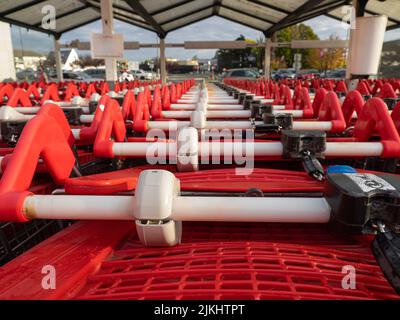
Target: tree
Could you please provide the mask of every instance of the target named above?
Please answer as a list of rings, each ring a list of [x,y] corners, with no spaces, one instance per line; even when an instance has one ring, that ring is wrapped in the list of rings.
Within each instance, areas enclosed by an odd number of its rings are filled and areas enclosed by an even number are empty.
[[[89,55],[84,55],[86,56],[81,56],[79,60],[78,60],[73,63],[83,68],[88,67],[96,67],[104,65],[104,59],[94,59]]]
[[[248,47],[244,49],[220,49],[216,51],[215,57],[218,62],[218,72],[225,68],[227,69],[232,68],[253,67],[257,67],[257,58],[255,52],[252,47]],[[249,43],[256,43],[256,40],[247,39],[241,34],[235,41],[245,41]]]
[[[264,65],[265,51],[265,39],[262,37],[260,37],[254,42],[261,46],[251,48],[252,52],[255,57],[255,67],[259,68],[257,69],[262,69]]]
[[[344,48],[327,48],[323,49],[314,49],[308,58],[308,62],[311,67],[322,70],[327,70],[332,69],[341,68],[345,67],[346,63],[346,52]],[[329,38],[329,40],[337,40],[340,38],[336,35],[332,34]]]
[[[272,65],[279,66],[290,67],[293,65],[293,61],[294,53],[302,53],[302,68],[310,68],[310,55],[316,50],[312,49],[293,49],[285,47],[281,48],[275,48],[274,53],[275,58],[272,60]],[[295,25],[291,26],[276,32],[276,40],[279,42],[290,42],[293,40],[319,40],[318,36],[311,27],[302,23]]]

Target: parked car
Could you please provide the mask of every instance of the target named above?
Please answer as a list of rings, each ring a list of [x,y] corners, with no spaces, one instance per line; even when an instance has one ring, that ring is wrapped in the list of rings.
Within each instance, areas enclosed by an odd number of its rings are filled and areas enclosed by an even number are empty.
[[[288,69],[279,69],[276,71],[275,78],[273,79],[279,80],[277,79],[282,79],[289,78],[293,79],[297,76],[296,75],[295,69],[291,68],[286,68]]]
[[[346,69],[334,69],[336,70],[331,70],[331,71],[327,73],[327,78],[331,79],[340,80],[345,78],[346,74]]]
[[[106,78],[105,68],[89,68],[83,71],[90,76],[90,77],[94,79],[98,79],[105,80]]]
[[[77,71],[76,73],[81,77],[83,81],[90,82],[98,81],[102,81],[105,79],[101,77],[97,78],[90,75],[84,71]]]
[[[140,69],[138,70],[131,70],[130,73],[132,73],[133,77],[138,80],[153,80],[154,76],[152,72],[148,71],[145,71]]]
[[[24,69],[16,73],[16,76],[17,80],[22,81],[36,81],[38,78],[38,73],[32,69],[30,68],[26,68],[28,69]]]
[[[83,81],[85,82],[89,82],[100,81],[104,79],[98,78],[94,78],[87,74],[86,72],[80,71],[72,72],[74,71],[65,71],[64,69],[63,74],[63,79],[66,80],[71,80],[77,82]],[[49,74],[49,81],[57,81],[57,74],[54,72]]]
[[[127,72],[121,72],[119,75],[118,80],[121,82],[127,81],[131,81],[135,80],[135,77],[131,74],[133,73]]]
[[[314,79],[315,78],[319,76],[319,73],[317,69],[302,69],[304,70],[300,70],[297,75],[297,79],[306,80]]]
[[[259,77],[259,76],[258,72],[253,69],[247,68],[239,68],[237,69],[231,69],[227,70],[222,74],[222,78],[231,78],[250,79],[255,79]]]

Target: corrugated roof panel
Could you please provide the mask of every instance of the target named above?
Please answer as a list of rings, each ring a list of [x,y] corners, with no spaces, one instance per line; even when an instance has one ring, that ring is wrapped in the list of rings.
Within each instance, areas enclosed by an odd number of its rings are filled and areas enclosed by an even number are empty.
[[[127,5],[125,1],[119,0],[114,0],[113,3],[113,12],[120,15],[121,16],[126,19],[132,18],[132,19],[141,21],[142,22],[146,25],[146,23],[144,19],[139,15],[133,12],[132,8],[128,5]],[[86,2],[89,4],[93,5],[100,10],[101,4],[100,5],[100,0],[87,0]]]
[[[240,24],[241,23],[248,26],[262,31],[265,30],[271,26],[272,24],[265,22],[261,20],[250,17],[245,14],[241,14],[237,12],[221,7],[219,11],[219,15],[235,21]]]
[[[164,30],[168,31],[173,29],[178,28],[181,26],[186,25],[192,21],[195,22],[200,19],[212,16],[213,10],[211,7],[210,9],[202,10],[188,17],[182,18],[163,25],[162,26]]]
[[[198,1],[193,1],[180,6],[170,10],[166,11],[163,12],[153,16],[158,23],[162,24],[165,22],[175,18],[178,17],[192,13],[197,13],[195,12],[200,11],[214,4],[214,0],[196,0]]]
[[[63,32],[63,31],[74,27],[83,23],[87,21],[91,21],[96,18],[100,18],[101,16],[99,12],[95,9],[93,8],[89,8],[80,11],[74,14],[61,18],[57,19],[56,24],[56,31],[59,32]]]
[[[284,19],[287,14],[295,10],[307,2],[309,0],[222,0],[216,13],[215,6],[219,3],[212,0],[135,0],[140,2],[151,16],[152,12],[154,20],[164,27],[166,31],[173,30],[217,13],[217,14],[228,19],[259,30],[266,30],[276,23]],[[0,17],[5,21],[32,28],[40,31],[40,24],[43,17],[42,8],[46,5],[53,5],[56,9],[57,16],[64,16],[56,20],[57,28],[56,32],[61,32],[75,26],[90,22],[99,17],[100,0],[38,0],[34,2],[30,0],[0,0]],[[387,0],[383,2],[376,0],[369,0],[365,15],[378,14],[386,14],[389,18],[388,27],[400,27],[400,0]],[[125,0],[113,0],[115,17],[123,21],[154,30],[158,29],[154,25],[150,28],[148,18],[135,13]],[[322,0],[316,6],[299,16],[288,22],[295,23],[308,19],[313,13],[318,14],[320,10],[314,8],[325,5],[337,3],[341,0]],[[328,13],[339,19],[347,13],[339,8]],[[93,6],[92,8],[82,9],[89,4]],[[13,13],[9,11],[13,9],[20,9]],[[284,25],[278,25],[277,29]]]
[[[140,21],[146,24],[146,22],[140,15],[134,14],[129,11],[125,10],[122,10],[114,8],[114,13],[119,14],[125,17],[126,18],[131,18],[135,20],[135,22],[138,21]]]
[[[1,3],[0,12],[5,12],[12,9],[19,7],[30,2],[30,0],[1,0]]]
[[[126,3],[125,0],[113,0],[113,5],[119,7],[123,9],[126,9],[128,11],[132,11],[132,9],[129,5],[129,4]],[[98,2],[100,2],[100,0],[95,0]]]
[[[367,3],[366,10],[369,10],[378,14],[384,14],[396,20],[400,21],[400,0],[386,0],[385,2],[381,2],[376,0],[374,1],[370,1]]]
[[[151,13],[162,10],[169,7],[173,5],[178,5],[179,3],[183,3],[187,1],[183,0],[161,0],[163,1],[157,0],[141,0],[140,2],[147,11],[147,12]]]
[[[368,11],[363,14],[366,16],[370,16],[374,14],[383,14],[387,15],[389,19],[388,22],[387,26],[390,27],[396,26],[396,25],[400,27],[400,24],[395,21],[396,20],[400,20],[396,18],[397,12],[396,13],[392,13],[389,9],[385,7],[385,12],[382,11],[380,12],[375,11],[378,9],[379,11],[379,7],[375,6],[373,11],[367,4],[367,6],[366,10]],[[329,15],[333,16],[339,19],[343,19],[344,15],[348,15],[348,9],[345,9],[345,6],[343,6],[329,12]],[[369,4],[370,3],[374,4],[380,2],[376,0],[370,0]],[[393,0],[394,1],[395,1],[397,6],[397,1],[400,5],[400,0]],[[380,7],[381,10],[384,7]],[[395,20],[390,20],[391,18]],[[383,2],[381,3],[385,3],[387,2]],[[389,1],[391,0],[386,0]]]
[[[271,21],[276,22],[280,20],[286,16],[286,14],[276,10],[268,8],[253,2],[245,0],[223,0],[221,4],[231,8],[236,9],[244,13],[248,13],[252,15],[259,16],[260,18],[264,18]]]
[[[13,13],[6,16],[8,18],[19,21],[29,23],[27,24],[35,25],[40,24],[47,11],[43,14],[42,9],[46,6],[52,6],[56,8],[56,17],[62,15],[80,8],[85,8],[84,4],[78,1],[51,0],[48,0],[26,8]]]
[[[258,2],[261,2],[267,5],[271,5],[275,7],[281,8],[284,10],[289,11],[293,11],[309,0],[258,0]]]
[[[303,17],[307,17],[315,13],[317,13],[321,11],[321,10],[333,8],[338,7],[336,6],[342,7],[343,5],[343,0],[341,3],[340,0],[324,0],[317,6],[309,10],[298,17],[299,18]]]

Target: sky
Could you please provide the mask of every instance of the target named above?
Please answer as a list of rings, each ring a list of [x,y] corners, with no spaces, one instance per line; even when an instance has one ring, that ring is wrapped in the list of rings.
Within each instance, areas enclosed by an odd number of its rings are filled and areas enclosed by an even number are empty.
[[[166,42],[178,42],[200,40],[233,40],[242,34],[247,38],[256,40],[263,36],[261,32],[216,16],[207,19],[188,26],[170,33],[167,35]],[[12,26],[12,39],[14,48],[21,48],[22,45],[25,50],[31,50],[46,54],[53,49],[53,39],[48,35],[34,31],[28,31],[23,28]],[[322,16],[303,22],[312,27],[321,39],[327,39],[330,35],[334,34],[343,39],[348,38],[348,25],[334,19],[325,16]],[[115,33],[123,33],[125,41],[137,41],[147,43],[154,43],[158,42],[158,38],[155,33],[115,20],[114,25]],[[76,39],[83,41],[89,41],[91,33],[98,33],[101,28],[101,22],[97,21],[64,34],[60,40],[63,44]],[[166,48],[166,54],[168,58],[189,59],[196,55],[200,58],[211,58],[215,55],[215,50],[186,50],[182,48]],[[148,58],[152,58],[158,56],[158,49],[147,48],[145,49],[125,51],[124,58],[135,61],[142,61]],[[386,32],[385,37],[385,41],[400,39],[400,27],[398,29]],[[82,52],[82,54],[89,54],[89,52]]]

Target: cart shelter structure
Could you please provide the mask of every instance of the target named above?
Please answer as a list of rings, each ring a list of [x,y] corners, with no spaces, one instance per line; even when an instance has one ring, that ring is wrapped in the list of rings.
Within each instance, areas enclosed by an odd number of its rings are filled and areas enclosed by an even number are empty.
[[[113,23],[114,19],[154,32],[159,36],[160,60],[160,70],[162,82],[166,82],[166,74],[165,39],[168,33],[216,15],[226,19],[260,31],[265,35],[265,74],[267,78],[270,73],[270,52],[273,45],[271,38],[274,33],[284,28],[318,16],[323,15],[342,21],[355,16],[360,17],[367,17],[379,15],[387,16],[386,30],[390,30],[400,27],[400,1],[396,0],[167,0],[163,1],[153,0],[3,0],[0,6],[0,20],[11,24],[46,33],[54,37],[58,80],[62,80],[60,53],[61,46],[59,40],[62,34],[98,20],[102,21],[103,35],[111,37],[114,33]],[[106,80],[115,81],[117,77],[116,57],[110,57],[106,59]],[[236,45],[231,42],[222,41],[215,43],[193,43],[183,47],[194,48],[224,48]],[[352,51],[357,51],[352,46],[352,40],[356,37],[357,28],[350,32],[348,69],[347,78],[351,77],[351,61]],[[45,8],[55,8],[56,24],[43,24],[43,17],[47,12]],[[311,46],[328,47],[334,44],[320,42]],[[352,6],[354,10],[347,8],[342,6]],[[235,44],[239,47],[244,44]],[[381,50],[378,45],[379,55]],[[343,43],[337,45],[343,47]]]

